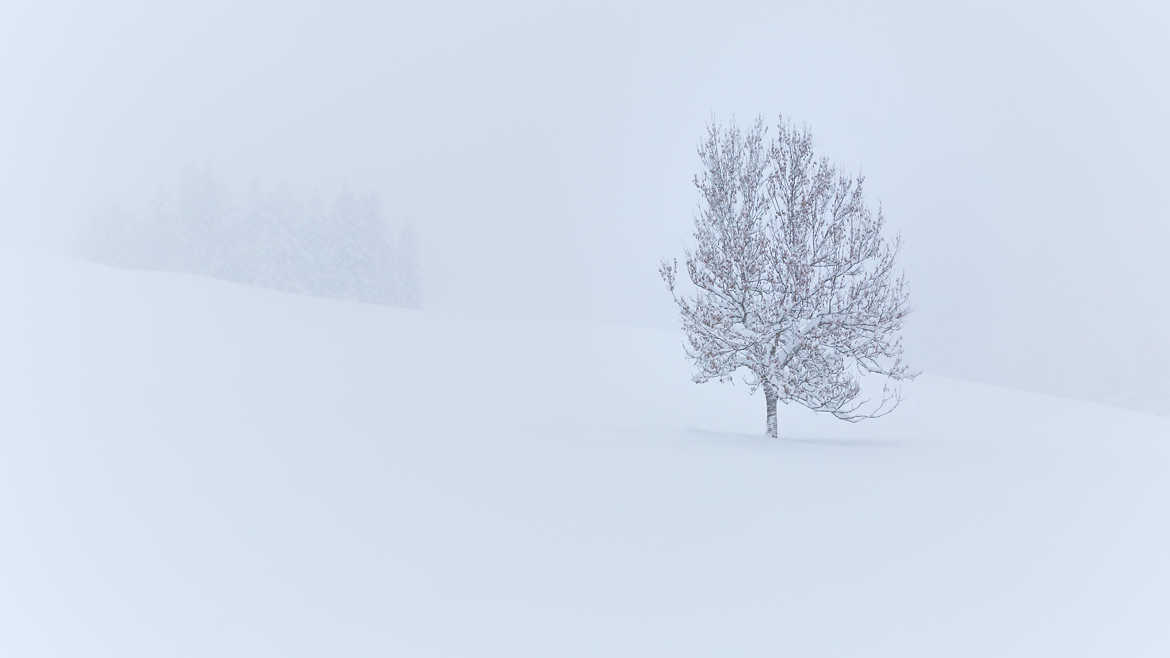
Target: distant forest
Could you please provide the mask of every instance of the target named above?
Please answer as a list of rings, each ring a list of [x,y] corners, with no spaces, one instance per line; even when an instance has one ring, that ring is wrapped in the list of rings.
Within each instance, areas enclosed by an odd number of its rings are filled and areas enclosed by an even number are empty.
[[[417,239],[410,225],[385,218],[377,197],[343,192],[324,200],[316,196],[299,194],[288,186],[263,186],[257,183],[244,190],[236,190],[205,170],[189,170],[174,185],[159,192],[149,204],[137,212],[114,207],[92,218],[80,235],[79,248],[83,258],[115,266],[191,273],[289,292],[415,308],[422,306]]]

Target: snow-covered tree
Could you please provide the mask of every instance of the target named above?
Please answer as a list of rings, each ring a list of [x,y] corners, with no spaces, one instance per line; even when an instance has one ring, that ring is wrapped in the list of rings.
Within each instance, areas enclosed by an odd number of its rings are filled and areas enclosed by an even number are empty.
[[[740,371],[751,391],[764,390],[768,436],[778,437],[777,404],[794,402],[851,422],[886,414],[902,400],[898,382],[915,376],[904,362],[900,333],[909,308],[905,277],[894,269],[901,238],[884,239],[882,210],[868,207],[863,196],[863,178],[844,175],[825,158],[817,156],[809,129],[797,129],[781,118],[771,139],[762,118],[745,130],[734,124],[710,126],[698,150],[702,171],[693,179],[701,197],[694,224],[695,249],[685,252],[685,269],[694,290],[681,291],[677,261],[663,262],[659,270],[680,311],[687,352],[695,367],[694,381],[730,381]],[[881,398],[875,401],[865,395],[873,375],[882,380]]]

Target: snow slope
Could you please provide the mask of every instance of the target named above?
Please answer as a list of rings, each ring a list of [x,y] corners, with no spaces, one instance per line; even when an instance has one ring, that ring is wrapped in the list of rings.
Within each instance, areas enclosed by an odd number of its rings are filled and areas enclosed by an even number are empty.
[[[899,656],[1170,656],[1170,529],[1170,420],[1110,408],[924,376],[907,390],[909,399],[894,416],[856,426],[784,407],[779,442],[762,437],[763,400],[739,387],[690,384],[677,335],[618,328],[585,328],[546,322],[491,322],[284,295],[196,278],[6,256],[1,279],[0,465],[0,656]]]

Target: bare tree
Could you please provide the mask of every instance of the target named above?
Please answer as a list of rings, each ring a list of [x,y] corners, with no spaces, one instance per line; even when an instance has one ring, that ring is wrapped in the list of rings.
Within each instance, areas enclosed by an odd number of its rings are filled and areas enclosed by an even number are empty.
[[[881,209],[870,210],[863,196],[863,177],[843,176],[826,158],[817,157],[809,129],[796,129],[782,118],[772,139],[761,118],[745,131],[733,123],[725,127],[712,124],[698,150],[702,170],[693,180],[701,195],[693,233],[697,248],[685,252],[686,271],[694,290],[689,295],[679,290],[677,261],[663,262],[659,269],[680,311],[688,355],[695,365],[694,381],[729,381],[743,368],[749,390],[764,389],[768,436],[778,437],[777,403],[795,402],[851,422],[892,412],[902,398],[897,382],[915,376],[904,362],[900,332],[909,308],[905,276],[894,270],[901,238],[888,242],[882,235],[884,220]],[[879,402],[865,398],[863,382],[871,375],[885,376]]]

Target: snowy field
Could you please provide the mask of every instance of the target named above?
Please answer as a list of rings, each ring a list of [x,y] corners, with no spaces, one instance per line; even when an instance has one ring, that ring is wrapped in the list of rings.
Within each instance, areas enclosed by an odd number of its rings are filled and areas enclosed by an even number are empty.
[[[612,327],[590,328],[538,321],[488,321],[286,295],[181,275],[136,272],[8,255],[2,267],[0,463],[0,655],[17,657],[584,656],[926,656],[1170,656],[1170,419],[924,375],[906,388],[907,400],[894,415],[857,426],[782,407],[780,441],[763,438],[763,399],[737,387],[691,384],[677,334]]]

